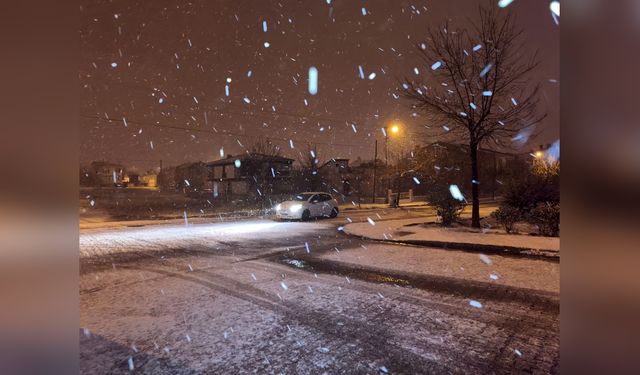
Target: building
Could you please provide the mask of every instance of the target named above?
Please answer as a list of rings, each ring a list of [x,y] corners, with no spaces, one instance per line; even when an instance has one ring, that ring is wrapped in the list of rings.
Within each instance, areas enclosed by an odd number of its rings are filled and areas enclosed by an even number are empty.
[[[214,198],[240,196],[258,198],[265,196],[291,193],[292,187],[290,183],[293,159],[277,156],[254,153],[248,153],[234,157],[230,154],[226,158],[207,163],[210,185]]]
[[[352,197],[356,198],[361,202],[372,202],[374,198],[374,186],[376,191],[375,198],[378,203],[384,202],[387,195],[387,190],[389,186],[389,170],[381,159],[377,159],[374,165],[374,160],[369,160],[365,161],[359,160],[354,161],[350,167],[350,180]]]
[[[155,188],[158,187],[158,174],[154,171],[149,171],[145,174],[140,176],[140,181],[141,185],[146,186],[151,188]]]
[[[417,173],[424,179],[428,179],[430,175],[438,171],[445,171],[449,173],[449,178],[457,183],[463,191],[470,192],[472,183],[471,178],[471,165],[468,145],[442,142],[438,142],[418,148],[414,153],[416,161],[407,165],[413,165]],[[478,170],[479,179],[478,183],[480,196],[489,197],[494,197],[502,193],[504,182],[515,175],[527,171],[527,162],[526,158],[531,159],[528,155],[524,158],[522,154],[516,154],[483,148],[478,150]],[[428,187],[426,183],[414,186],[414,192],[419,195],[423,194]],[[402,187],[411,186],[412,175],[408,174],[402,180]]]
[[[100,161],[95,161],[91,163],[88,172],[90,176],[91,185],[98,187],[117,186],[123,186],[124,184],[125,170],[123,165],[116,163]]]
[[[179,165],[180,166],[175,167],[174,176],[174,186],[175,190],[187,193],[204,192],[211,188],[210,183],[210,174],[208,164],[201,162],[193,162]]]

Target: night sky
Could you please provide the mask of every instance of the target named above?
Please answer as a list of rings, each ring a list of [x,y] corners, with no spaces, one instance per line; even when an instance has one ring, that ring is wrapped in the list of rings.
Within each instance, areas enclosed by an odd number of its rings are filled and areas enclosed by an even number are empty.
[[[409,135],[423,129],[426,119],[413,116],[406,100],[396,98],[399,79],[413,74],[416,66],[422,74],[429,74],[416,55],[416,43],[423,41],[427,27],[439,25],[448,19],[455,25],[468,25],[468,19],[476,17],[479,2],[497,6],[497,1],[460,0],[418,1],[368,0],[295,0],[269,1],[265,0],[167,1],[120,0],[116,1],[83,1],[81,8],[81,58],[80,73],[81,95],[81,164],[87,164],[94,160],[117,161],[142,171],[158,166],[160,159],[166,167],[197,160],[208,161],[219,159],[222,147],[225,154],[240,154],[260,136],[269,137],[282,147],[284,156],[298,158],[298,152],[306,153],[308,142],[316,144],[320,161],[333,157],[372,159],[374,138],[382,139],[380,128],[396,118],[406,126]],[[559,139],[559,27],[553,22],[547,0],[517,0],[500,12],[514,12],[532,53],[538,49],[541,65],[533,79],[542,82],[540,109],[549,115],[537,128],[541,134],[521,151]],[[307,72],[312,65],[319,70],[319,89],[315,96],[308,93]],[[224,92],[229,77],[229,96]],[[361,79],[358,66],[362,67],[365,76]]]

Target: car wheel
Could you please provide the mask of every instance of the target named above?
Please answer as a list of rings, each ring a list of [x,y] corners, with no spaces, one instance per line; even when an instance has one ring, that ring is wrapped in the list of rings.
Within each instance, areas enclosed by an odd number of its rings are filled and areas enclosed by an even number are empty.
[[[330,217],[333,218],[337,217],[339,212],[338,208],[336,207],[334,207],[331,212]]]
[[[310,218],[310,211],[308,210],[304,210],[303,214],[302,212],[301,220],[304,221],[308,221]]]

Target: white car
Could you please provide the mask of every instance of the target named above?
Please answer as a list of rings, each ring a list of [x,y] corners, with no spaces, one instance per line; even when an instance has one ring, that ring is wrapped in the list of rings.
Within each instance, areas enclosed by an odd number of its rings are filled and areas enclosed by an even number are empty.
[[[338,215],[339,211],[338,207],[338,203],[330,194],[321,192],[305,192],[297,195],[291,200],[280,203],[275,206],[276,217],[279,219],[293,219],[308,220],[311,218],[324,216],[334,218]]]

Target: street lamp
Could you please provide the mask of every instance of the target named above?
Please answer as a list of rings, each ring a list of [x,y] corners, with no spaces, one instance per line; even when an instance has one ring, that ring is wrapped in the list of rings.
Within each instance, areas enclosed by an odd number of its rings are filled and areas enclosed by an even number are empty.
[[[389,136],[397,137],[401,134],[402,125],[399,121],[395,121],[385,127],[385,167],[388,167],[388,140]],[[396,165],[396,175],[399,173],[399,167],[400,166]],[[389,179],[387,188],[389,189],[391,188],[390,184],[392,183]],[[392,205],[396,206],[399,199],[396,199],[396,202]],[[396,180],[399,181],[398,177],[396,176]],[[399,198],[399,191],[398,196]],[[388,198],[388,193],[387,196]]]
[[[384,127],[385,153],[385,167],[389,166],[388,165],[388,139],[389,135],[398,135],[401,128],[399,122],[396,122]],[[376,192],[376,184],[377,178],[376,174],[377,160],[377,149],[378,151],[377,142],[377,137],[375,140],[374,152],[373,177],[373,185],[372,200],[375,204]]]

